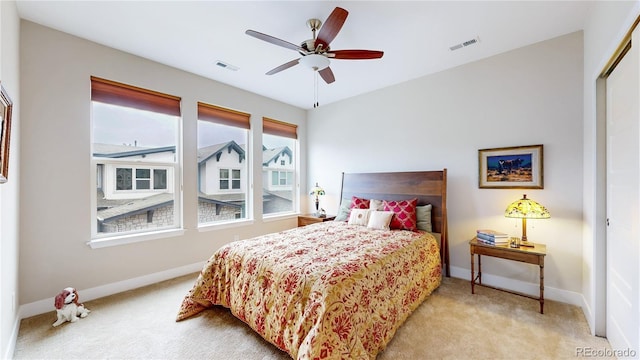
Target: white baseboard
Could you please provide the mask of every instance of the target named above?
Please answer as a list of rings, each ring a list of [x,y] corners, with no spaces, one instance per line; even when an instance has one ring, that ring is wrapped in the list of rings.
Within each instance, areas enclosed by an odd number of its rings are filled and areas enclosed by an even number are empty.
[[[586,298],[582,295],[582,302],[581,306],[584,314],[592,336],[597,336],[595,329],[595,319],[588,302]]]
[[[87,289],[77,289],[81,296],[82,301],[88,301],[99,298],[157,283],[162,281],[172,279],[184,275],[201,271],[206,262],[201,262],[192,264],[147,275]],[[21,319],[53,311],[54,297],[22,305],[19,307],[18,316],[18,326]]]
[[[14,324],[11,335],[10,335],[6,350],[4,355],[1,359],[13,359],[13,355],[15,351],[15,347],[17,340],[21,319],[18,315]]]
[[[526,282],[512,279],[483,272],[482,279],[483,284],[495,287],[502,288],[521,293],[537,297],[539,294],[539,284]],[[582,308],[584,303],[582,294],[576,292],[545,286],[544,289],[544,298],[547,299],[565,303],[578,306]],[[470,281],[470,270],[463,268],[451,266],[451,276]]]

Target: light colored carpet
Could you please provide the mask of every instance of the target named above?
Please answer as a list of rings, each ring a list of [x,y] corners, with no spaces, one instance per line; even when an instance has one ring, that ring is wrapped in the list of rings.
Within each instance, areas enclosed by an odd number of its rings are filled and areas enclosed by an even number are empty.
[[[56,319],[55,311],[23,320],[19,331],[14,358],[21,359],[289,359],[290,357],[259,337],[246,325],[232,316],[228,310],[221,308],[208,310],[195,317],[179,322],[174,322],[181,301],[196,279],[197,273],[85,303],[92,313],[75,323],[66,323],[56,328],[51,326]],[[540,314],[537,301],[487,288],[477,288],[476,295],[471,295],[469,281],[445,277],[442,285],[408,318],[385,350],[378,355],[379,360],[422,359],[545,359],[576,358],[578,348],[588,347],[597,350],[611,349],[606,339],[591,336],[583,313],[578,307],[551,301],[545,301],[545,315]]]

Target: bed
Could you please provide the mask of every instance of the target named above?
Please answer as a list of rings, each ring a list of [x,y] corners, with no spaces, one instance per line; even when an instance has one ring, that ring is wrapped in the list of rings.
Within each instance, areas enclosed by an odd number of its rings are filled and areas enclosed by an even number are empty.
[[[229,308],[233,315],[247,324],[262,337],[296,359],[348,358],[353,359],[374,359],[385,347],[408,316],[440,285],[443,273],[449,276],[446,197],[446,169],[436,171],[377,173],[343,173],[341,199],[350,202],[349,221],[327,221],[227,244],[214,253],[205,265],[193,287],[184,298],[176,320],[181,321],[217,305]],[[377,228],[370,220],[367,227],[356,218],[363,214],[381,216],[386,212],[395,212],[392,216],[393,221],[402,219],[405,213],[392,207],[400,204],[430,208],[431,231]],[[356,202],[366,200],[385,206],[372,213]]]

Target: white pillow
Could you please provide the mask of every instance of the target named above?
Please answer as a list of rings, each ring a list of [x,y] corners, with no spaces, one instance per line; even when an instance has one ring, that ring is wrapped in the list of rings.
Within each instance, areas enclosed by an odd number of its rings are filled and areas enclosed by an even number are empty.
[[[370,199],[370,206],[369,208],[374,211],[380,211],[384,210],[383,200]]]
[[[371,210],[369,209],[351,209],[350,218],[349,216],[348,224],[351,225],[359,225],[366,226],[368,223],[369,218]]]
[[[390,211],[374,211],[370,213],[369,220],[367,226],[369,228],[383,230],[390,230],[389,225],[394,214],[394,212]]]

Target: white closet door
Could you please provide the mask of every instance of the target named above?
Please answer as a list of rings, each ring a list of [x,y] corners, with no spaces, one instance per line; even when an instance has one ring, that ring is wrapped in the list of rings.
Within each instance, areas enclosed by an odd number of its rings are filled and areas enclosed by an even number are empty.
[[[639,110],[640,94],[640,34],[637,29],[633,34],[631,48],[606,80],[607,134],[607,270],[607,302],[606,333],[613,350],[635,350],[635,357],[639,356],[640,328],[640,300],[639,296],[640,280],[639,274],[640,266],[640,205],[640,114]]]

